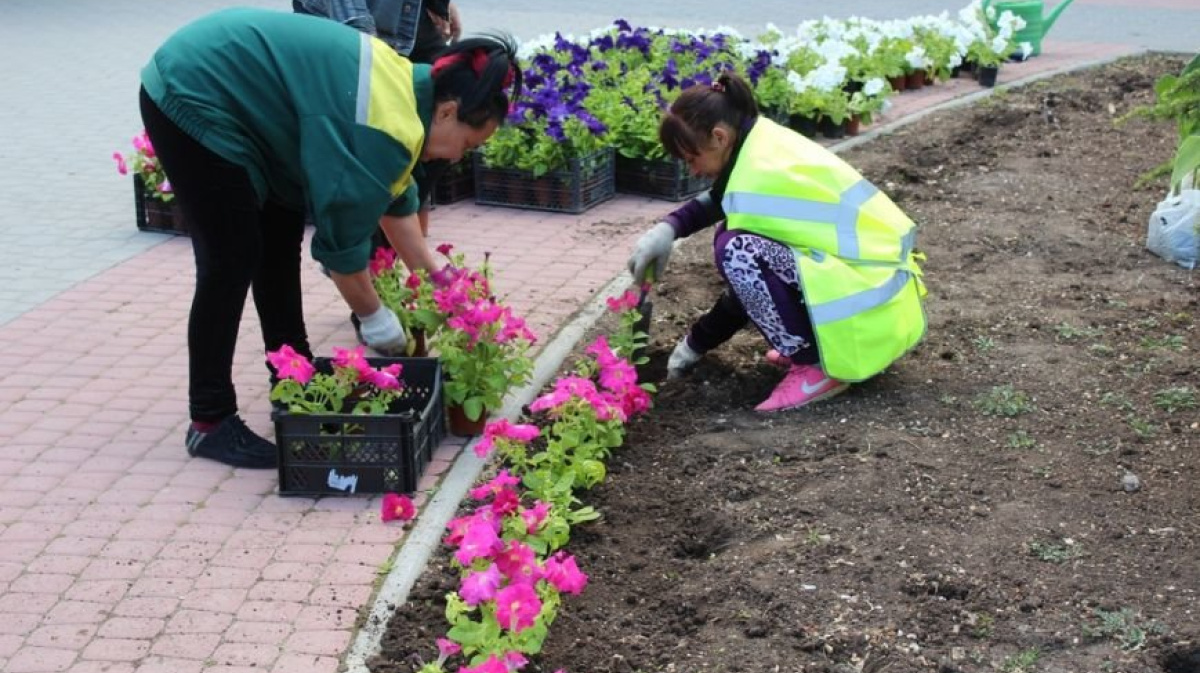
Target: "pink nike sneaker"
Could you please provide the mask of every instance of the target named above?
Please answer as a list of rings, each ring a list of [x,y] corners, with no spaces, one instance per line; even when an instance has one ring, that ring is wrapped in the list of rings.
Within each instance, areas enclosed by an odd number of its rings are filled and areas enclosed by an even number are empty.
[[[760,412],[772,412],[802,407],[810,403],[831,397],[844,391],[849,387],[848,383],[830,378],[818,366],[808,365],[792,365],[787,373],[767,399],[754,409]]]
[[[778,368],[786,370],[791,368],[792,363],[789,357],[781,355],[776,349],[771,349],[766,352],[764,357],[767,363]]]

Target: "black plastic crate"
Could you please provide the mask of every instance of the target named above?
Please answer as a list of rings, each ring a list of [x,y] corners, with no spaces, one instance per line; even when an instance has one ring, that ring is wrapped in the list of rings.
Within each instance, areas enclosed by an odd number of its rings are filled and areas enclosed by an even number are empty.
[[[615,162],[616,191],[620,193],[641,195],[673,201],[681,201],[691,197],[711,187],[712,179],[691,175],[684,163],[676,159],[650,160],[629,158],[617,155]]]
[[[374,368],[399,363],[403,366],[401,377],[405,386],[403,396],[394,403],[386,415],[320,414],[294,414],[278,408],[273,414],[279,457],[279,494],[296,496],[410,493],[416,490],[419,479],[446,431],[440,362],[435,358],[367,358]],[[331,372],[330,358],[315,358],[314,364],[320,371]]]
[[[571,159],[567,168],[535,178],[531,171],[507,168],[494,168],[486,166],[481,153],[474,156],[475,183],[475,203],[481,205],[492,205],[577,214],[612,198],[615,194],[614,152],[612,148],[605,149],[587,156]]]
[[[182,215],[182,211],[172,203],[167,203],[153,197],[146,189],[141,176],[133,175],[136,222],[138,230],[152,232],[180,235],[188,235],[189,231],[187,224]]]
[[[454,164],[441,175],[434,187],[433,196],[433,203],[440,205],[448,205],[475,196],[475,177],[472,163],[468,161],[461,161]]]

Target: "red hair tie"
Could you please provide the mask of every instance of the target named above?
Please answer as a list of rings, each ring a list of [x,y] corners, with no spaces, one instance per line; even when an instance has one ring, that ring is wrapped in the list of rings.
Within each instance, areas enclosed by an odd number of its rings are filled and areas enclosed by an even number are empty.
[[[461,52],[452,55],[440,57],[436,59],[432,67],[432,72],[433,76],[437,77],[445,70],[452,67],[457,64],[465,61],[466,54]]]
[[[462,52],[437,59],[432,66],[432,73],[435,78],[442,72],[460,63],[468,63],[469,57],[469,64],[476,78],[479,79],[490,61],[490,56],[485,49],[481,48],[468,52]],[[514,67],[510,64],[501,86],[507,88],[512,84],[514,77]]]

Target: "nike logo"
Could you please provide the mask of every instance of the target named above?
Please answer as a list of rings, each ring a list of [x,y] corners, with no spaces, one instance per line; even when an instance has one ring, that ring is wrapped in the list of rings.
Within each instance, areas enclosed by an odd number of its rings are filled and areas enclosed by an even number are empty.
[[[815,384],[809,385],[808,383],[802,382],[801,387],[802,392],[806,395],[811,395],[816,393],[830,381],[830,380],[827,376]]]

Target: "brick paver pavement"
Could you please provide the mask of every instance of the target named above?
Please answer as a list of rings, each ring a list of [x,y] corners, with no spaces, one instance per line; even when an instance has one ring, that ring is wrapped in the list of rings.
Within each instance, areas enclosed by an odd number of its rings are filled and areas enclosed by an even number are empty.
[[[191,290],[191,254],[188,240],[134,233],[127,200],[102,199],[122,223],[99,238],[62,242],[85,247],[66,256],[79,261],[91,247],[111,256],[67,284],[12,301],[1,296],[0,407],[0,539],[0,669],[8,673],[261,671],[333,673],[350,642],[360,609],[369,603],[378,572],[404,536],[403,528],[378,522],[378,498],[282,498],[275,495],[275,472],[236,470],[187,456],[181,443],[186,422],[184,337]],[[460,205],[437,208],[431,239],[450,242],[476,260],[489,251],[496,269],[496,285],[540,334],[548,336],[586,303],[596,289],[619,274],[632,240],[671,205],[624,196],[577,217]],[[317,352],[353,342],[345,307],[311,261],[304,266],[306,315]],[[266,384],[253,309],[248,307],[234,367],[245,417],[255,430],[270,437]],[[1044,57],[1002,69],[1001,81],[1121,52],[1113,45],[1048,43]],[[33,202],[44,214],[51,201],[7,183],[0,219],[11,241],[49,235],[29,229],[16,211]],[[973,93],[978,87],[964,80],[902,95],[887,119],[910,115],[946,98]],[[453,437],[440,446],[416,500],[421,503],[463,447]],[[7,245],[0,266],[27,263]],[[128,110],[112,124],[133,128]],[[68,233],[82,235],[83,225],[70,223]],[[126,86],[133,77],[123,72],[116,85]]]

